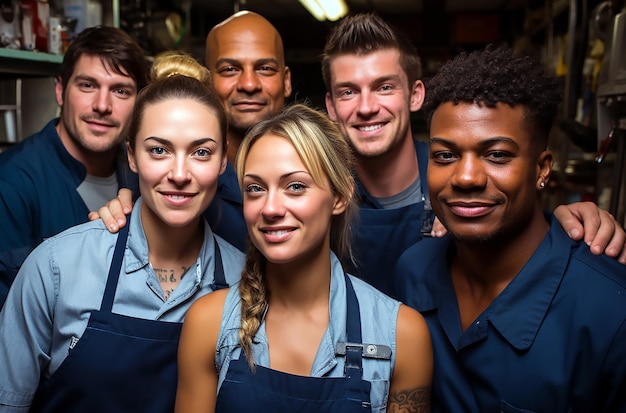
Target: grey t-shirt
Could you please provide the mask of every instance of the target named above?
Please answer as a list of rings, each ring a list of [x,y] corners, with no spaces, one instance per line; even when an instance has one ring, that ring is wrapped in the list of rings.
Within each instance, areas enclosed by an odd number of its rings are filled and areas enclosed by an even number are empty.
[[[421,188],[421,182],[419,176],[408,188],[395,195],[388,197],[375,198],[384,209],[394,209],[418,203],[423,200],[423,194]]]
[[[116,173],[114,172],[110,177],[97,177],[89,175],[86,176],[84,181],[77,187],[77,191],[87,206],[90,211],[97,211],[109,201],[117,197],[118,189],[118,185]]]

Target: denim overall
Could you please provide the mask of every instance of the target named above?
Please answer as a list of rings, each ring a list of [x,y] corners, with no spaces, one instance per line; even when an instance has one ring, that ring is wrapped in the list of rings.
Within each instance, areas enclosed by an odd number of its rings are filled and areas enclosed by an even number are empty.
[[[125,225],[119,233],[100,309],[92,312],[86,329],[81,338],[52,376],[40,385],[29,412],[95,413],[99,412],[168,413],[173,412],[177,383],[177,352],[182,323],[166,322],[143,319],[112,313],[112,307],[123,260],[129,225]],[[215,241],[215,288],[227,288],[219,247]]]
[[[295,375],[274,370],[256,365],[254,373],[250,369],[246,359],[241,352],[239,358],[231,361],[226,377],[218,393],[215,413],[244,412],[272,413],[278,412],[315,413],[342,413],[371,412],[370,403],[370,383],[362,378],[362,358],[365,351],[361,337],[361,323],[358,300],[350,279],[344,274],[347,293],[347,343],[339,343],[345,349],[346,365],[344,377],[321,378]]]

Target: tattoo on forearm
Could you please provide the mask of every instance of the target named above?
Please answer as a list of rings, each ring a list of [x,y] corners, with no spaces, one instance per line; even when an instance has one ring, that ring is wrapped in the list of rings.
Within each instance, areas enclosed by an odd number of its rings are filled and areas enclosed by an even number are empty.
[[[388,409],[386,410],[391,413],[430,413],[430,388],[426,387],[424,388],[419,388],[397,392],[394,392],[389,395]]]

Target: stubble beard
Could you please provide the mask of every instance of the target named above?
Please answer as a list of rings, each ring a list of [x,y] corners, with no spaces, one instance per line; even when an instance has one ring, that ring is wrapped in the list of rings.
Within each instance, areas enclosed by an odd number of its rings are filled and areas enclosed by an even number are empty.
[[[125,126],[118,136],[113,139],[109,139],[107,135],[98,136],[93,134],[91,139],[85,134],[80,132],[78,127],[77,122],[67,122],[67,119],[63,118],[65,129],[71,141],[82,151],[93,153],[104,153],[109,152],[117,148],[127,135],[128,125]]]

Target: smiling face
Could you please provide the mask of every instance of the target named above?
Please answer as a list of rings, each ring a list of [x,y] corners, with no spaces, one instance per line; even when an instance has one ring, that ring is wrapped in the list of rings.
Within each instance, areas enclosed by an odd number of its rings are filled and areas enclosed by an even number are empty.
[[[143,201],[142,217],[145,226],[150,219],[157,225],[165,225],[178,228],[196,224],[200,216],[213,200],[217,187],[218,176],[224,171],[226,162],[219,122],[213,109],[191,99],[170,99],[146,106],[135,140],[135,150],[129,149],[129,161],[132,170],[138,173],[140,189]]]
[[[291,82],[289,68],[285,66],[281,39],[275,28],[265,19],[255,14],[247,13],[232,19],[211,31],[207,40],[206,63],[212,74],[213,85],[224,105],[230,128],[245,132],[248,128],[282,109],[286,98],[291,94]]]
[[[457,105],[448,102],[439,106],[433,114],[430,131],[430,156],[428,168],[428,184],[433,211],[457,240],[468,242],[482,242],[514,239],[521,233],[530,229],[532,219],[542,215],[537,193],[541,188],[541,182],[547,182],[551,167],[552,155],[533,140],[524,122],[524,111],[522,106],[512,107],[500,103],[494,108],[481,107],[476,104],[461,103]]]
[[[243,181],[244,203],[244,216],[252,242],[271,263],[289,263],[326,254],[330,249],[329,241],[331,218],[345,211],[345,202],[339,200],[331,191],[328,182],[316,183],[292,145],[287,139],[269,134],[261,137],[253,143],[245,161]]]
[[[109,67],[104,65],[98,56],[84,54],[78,60],[64,90],[63,85],[59,80],[56,85],[56,95],[57,103],[62,106],[61,117],[58,127],[59,134],[64,144],[70,153],[79,160],[83,160],[82,153],[99,153],[115,150],[123,138],[123,134],[126,129],[134,106],[137,94],[136,82],[130,77],[119,74]]]
[[[420,110],[424,95],[424,89],[421,81],[416,81],[414,85],[409,85],[408,79],[400,64],[400,52],[395,49],[383,49],[363,55],[350,54],[340,55],[332,59],[330,64],[331,90],[326,96],[326,105],[330,118],[336,121],[358,156],[363,157],[376,157],[387,153],[394,148],[401,147],[401,142],[407,139],[412,139],[410,128],[410,112]]]

